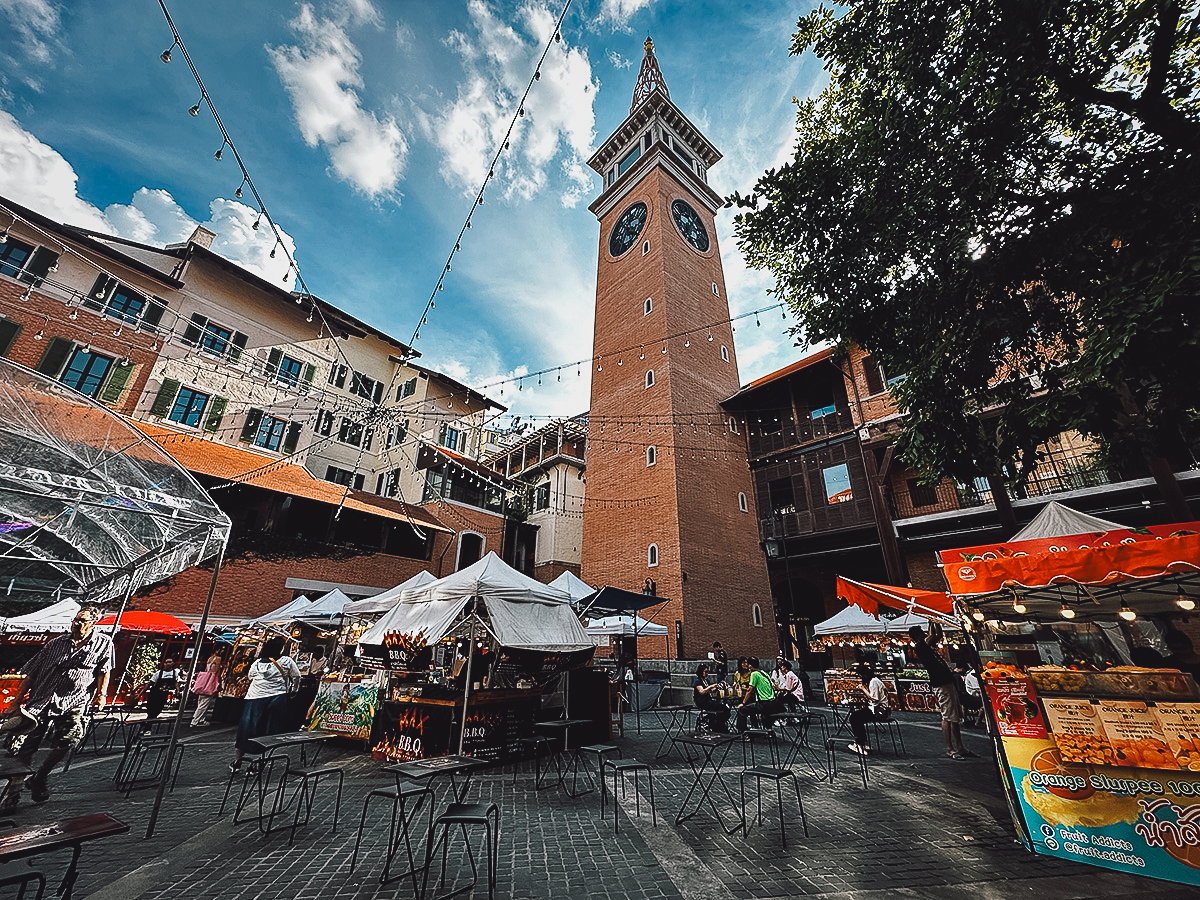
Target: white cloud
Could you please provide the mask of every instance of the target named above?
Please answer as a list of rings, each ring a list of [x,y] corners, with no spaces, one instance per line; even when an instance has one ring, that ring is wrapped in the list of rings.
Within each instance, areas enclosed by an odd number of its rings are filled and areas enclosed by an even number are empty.
[[[408,23],[401,21],[396,22],[394,38],[396,46],[398,50],[405,51],[411,50],[416,40],[416,35],[412,27]]]
[[[40,63],[49,62],[51,54],[49,44],[55,42],[60,22],[57,10],[49,0],[0,0],[0,10],[5,13],[25,52],[33,60]]]
[[[211,200],[208,220],[200,223],[183,210],[168,191],[141,187],[127,204],[113,204],[102,211],[77,195],[77,175],[68,161],[54,149],[23,129],[14,117],[0,109],[0,194],[49,218],[72,225],[156,246],[187,240],[198,223],[216,234],[212,249],[224,257],[272,281],[280,283],[288,265],[285,253],[278,251],[274,260],[269,257],[276,240],[265,223],[257,231],[251,228],[258,211],[237,201],[218,199]],[[281,230],[283,242],[294,253],[294,240]]]
[[[409,143],[392,116],[381,118],[363,108],[357,91],[365,85],[360,72],[361,54],[344,29],[348,23],[378,24],[378,15],[366,0],[349,0],[334,12],[337,18],[319,18],[310,4],[303,4],[297,17],[290,24],[300,39],[300,46],[267,47],[268,52],[282,82],[291,97],[301,136],[310,147],[325,145],[335,175],[370,197],[395,197],[397,186],[403,174]]]
[[[481,186],[497,149],[502,143],[541,53],[554,34],[556,20],[553,11],[537,3],[526,4],[518,13],[521,33],[497,18],[484,0],[471,0],[468,6],[471,22],[470,34],[453,30],[446,43],[461,57],[466,75],[453,103],[423,120],[427,135],[442,152],[442,173],[447,182],[470,196]],[[525,116],[518,118],[509,139],[510,149],[502,154],[489,189],[507,198],[529,199],[547,186],[547,169],[559,157],[566,183],[561,196],[562,205],[573,207],[591,190],[591,177],[583,163],[590,154],[595,124],[593,101],[599,85],[594,79],[586,53],[563,42],[554,42],[541,67],[541,79],[535,82],[524,104]]]
[[[633,60],[623,56],[618,52],[613,50],[609,50],[606,55],[609,62],[612,67],[618,69],[630,69],[633,65]]]
[[[627,30],[630,19],[640,11],[649,7],[654,0],[603,0],[598,20],[603,23],[610,23],[617,29]]]

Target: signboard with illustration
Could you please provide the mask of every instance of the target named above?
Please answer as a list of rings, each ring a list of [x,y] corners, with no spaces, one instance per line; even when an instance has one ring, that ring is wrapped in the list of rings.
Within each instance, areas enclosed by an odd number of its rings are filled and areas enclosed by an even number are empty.
[[[327,731],[355,739],[370,740],[374,721],[379,687],[376,683],[358,682],[324,681],[319,684],[318,691],[309,712],[307,727],[310,731]]]
[[[1085,672],[1049,666],[1025,668],[1014,663],[987,662],[981,677],[995,717],[1015,791],[1016,813],[1024,820],[1034,852],[1193,885],[1200,885],[1200,701],[1194,681],[1176,671],[1120,667],[1103,672]]]

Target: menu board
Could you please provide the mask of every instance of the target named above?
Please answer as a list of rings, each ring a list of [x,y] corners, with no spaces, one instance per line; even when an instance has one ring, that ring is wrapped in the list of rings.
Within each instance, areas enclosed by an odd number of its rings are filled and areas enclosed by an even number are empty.
[[[1103,764],[1112,762],[1112,752],[1096,704],[1086,699],[1058,698],[1043,698],[1046,716],[1052,736],[1063,760],[1069,762]]]
[[[1166,743],[1162,726],[1151,709],[1142,701],[1100,700],[1098,704],[1100,717],[1104,724],[1109,746],[1112,751],[1112,763],[1118,766],[1161,769],[1178,769],[1178,762]]]
[[[1154,712],[1163,729],[1164,736],[1181,769],[1200,772],[1200,705],[1192,703],[1159,702],[1155,704]]]

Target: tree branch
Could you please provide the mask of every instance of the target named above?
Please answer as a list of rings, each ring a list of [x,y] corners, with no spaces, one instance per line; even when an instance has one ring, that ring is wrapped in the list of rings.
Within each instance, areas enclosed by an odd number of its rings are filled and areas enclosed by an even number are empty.
[[[1172,148],[1191,153],[1200,142],[1200,124],[1193,121],[1172,106],[1159,95],[1139,98],[1126,91],[1105,90],[1068,71],[1055,67],[1051,72],[1051,77],[1062,92],[1075,99],[1094,105],[1106,107],[1136,119],[1161,138]]]
[[[1145,101],[1152,99],[1162,101],[1171,57],[1175,44],[1181,10],[1178,0],[1168,0],[1160,6],[1157,29],[1151,45],[1150,66],[1145,89],[1140,100]]]

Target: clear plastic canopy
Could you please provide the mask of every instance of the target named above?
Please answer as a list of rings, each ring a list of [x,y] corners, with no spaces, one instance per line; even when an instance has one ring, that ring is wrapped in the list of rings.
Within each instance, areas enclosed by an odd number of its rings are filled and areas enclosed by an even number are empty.
[[[119,598],[213,557],[228,539],[231,523],[200,484],[163,449],[115,413],[62,384],[4,359],[0,359],[0,595],[36,608],[65,597],[98,604]]]

